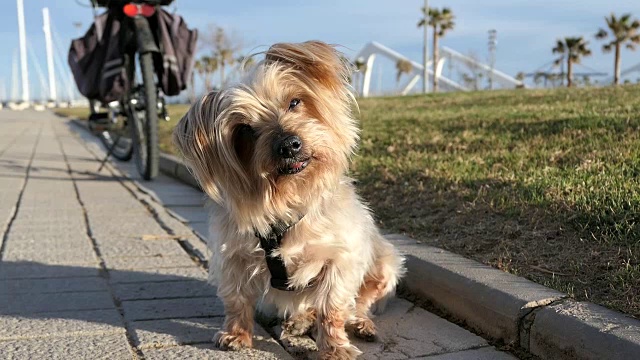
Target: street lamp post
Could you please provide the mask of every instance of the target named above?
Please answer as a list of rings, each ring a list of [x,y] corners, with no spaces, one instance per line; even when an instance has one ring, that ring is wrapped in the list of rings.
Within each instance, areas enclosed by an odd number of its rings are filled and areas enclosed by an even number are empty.
[[[490,67],[489,82],[489,89],[492,90],[493,88],[493,78],[496,58],[495,54],[497,46],[497,30],[493,29],[488,31],[489,35],[489,40],[488,42]]]

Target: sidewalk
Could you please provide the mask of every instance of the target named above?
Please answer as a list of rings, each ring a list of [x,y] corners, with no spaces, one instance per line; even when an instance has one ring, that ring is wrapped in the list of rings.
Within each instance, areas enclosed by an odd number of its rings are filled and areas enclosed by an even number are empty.
[[[287,344],[292,356],[260,326],[256,327],[255,349],[238,353],[217,351],[210,340],[223,323],[223,308],[212,287],[206,284],[205,260],[208,252],[197,234],[207,233],[202,193],[162,175],[154,182],[137,183],[120,176],[119,170],[112,168],[96,173],[102,151],[91,136],[69,122],[47,113],[0,111],[0,230],[2,234],[0,249],[0,359],[202,359],[285,359],[314,357],[309,339],[298,339],[297,347]],[[511,355],[497,351],[481,338],[404,300],[395,299],[385,314],[375,320],[380,328],[380,341],[373,343],[355,342],[365,352],[364,359],[512,359]],[[133,164],[118,164],[122,173],[137,177]]]

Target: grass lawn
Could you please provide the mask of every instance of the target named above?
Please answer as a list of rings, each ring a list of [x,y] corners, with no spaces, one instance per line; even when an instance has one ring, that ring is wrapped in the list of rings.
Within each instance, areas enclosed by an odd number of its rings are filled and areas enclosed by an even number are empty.
[[[363,131],[361,147],[352,167],[353,176],[358,179],[360,192],[370,204],[382,228],[407,234],[425,243],[441,247],[565,292],[580,300],[588,300],[640,317],[640,86],[625,86],[616,88],[499,91],[386,98],[360,99],[360,106]],[[172,122],[161,123],[162,149],[171,152],[169,132],[187,107],[170,108]]]

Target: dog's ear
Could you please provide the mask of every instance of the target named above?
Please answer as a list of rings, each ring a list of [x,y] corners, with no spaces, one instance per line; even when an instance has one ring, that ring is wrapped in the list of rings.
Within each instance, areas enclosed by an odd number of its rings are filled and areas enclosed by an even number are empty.
[[[351,66],[346,58],[332,46],[320,41],[309,41],[302,43],[281,43],[275,44],[266,52],[265,61],[268,63],[276,62],[290,66],[310,77],[329,89],[336,90],[346,85],[351,72]]]
[[[221,98],[221,94],[216,92],[211,92],[192,105],[188,111],[177,124],[172,134],[173,142],[185,160],[188,167],[204,191],[215,200],[220,200],[220,194],[214,178],[212,177],[220,170],[215,168],[218,161],[214,157],[216,156],[215,145],[214,123],[219,109]]]

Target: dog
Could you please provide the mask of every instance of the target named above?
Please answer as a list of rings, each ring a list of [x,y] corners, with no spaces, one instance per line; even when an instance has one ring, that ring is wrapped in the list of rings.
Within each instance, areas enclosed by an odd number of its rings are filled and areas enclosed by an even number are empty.
[[[211,211],[209,246],[212,251],[209,277],[224,305],[226,318],[222,329],[213,340],[220,349],[236,350],[252,346],[252,331],[256,306],[259,301],[274,305],[284,318],[283,335],[302,335],[314,329],[320,359],[354,359],[361,353],[349,340],[347,331],[372,342],[376,336],[376,328],[370,317],[371,306],[391,296],[404,272],[404,259],[380,233],[368,208],[357,195],[353,182],[347,175],[351,159],[359,142],[359,129],[354,115],[357,105],[349,83],[352,66],[335,47],[319,41],[300,43],[279,43],[270,47],[262,60],[254,66],[240,83],[204,96],[194,104],[174,129],[173,140],[203,190],[219,205]]]

